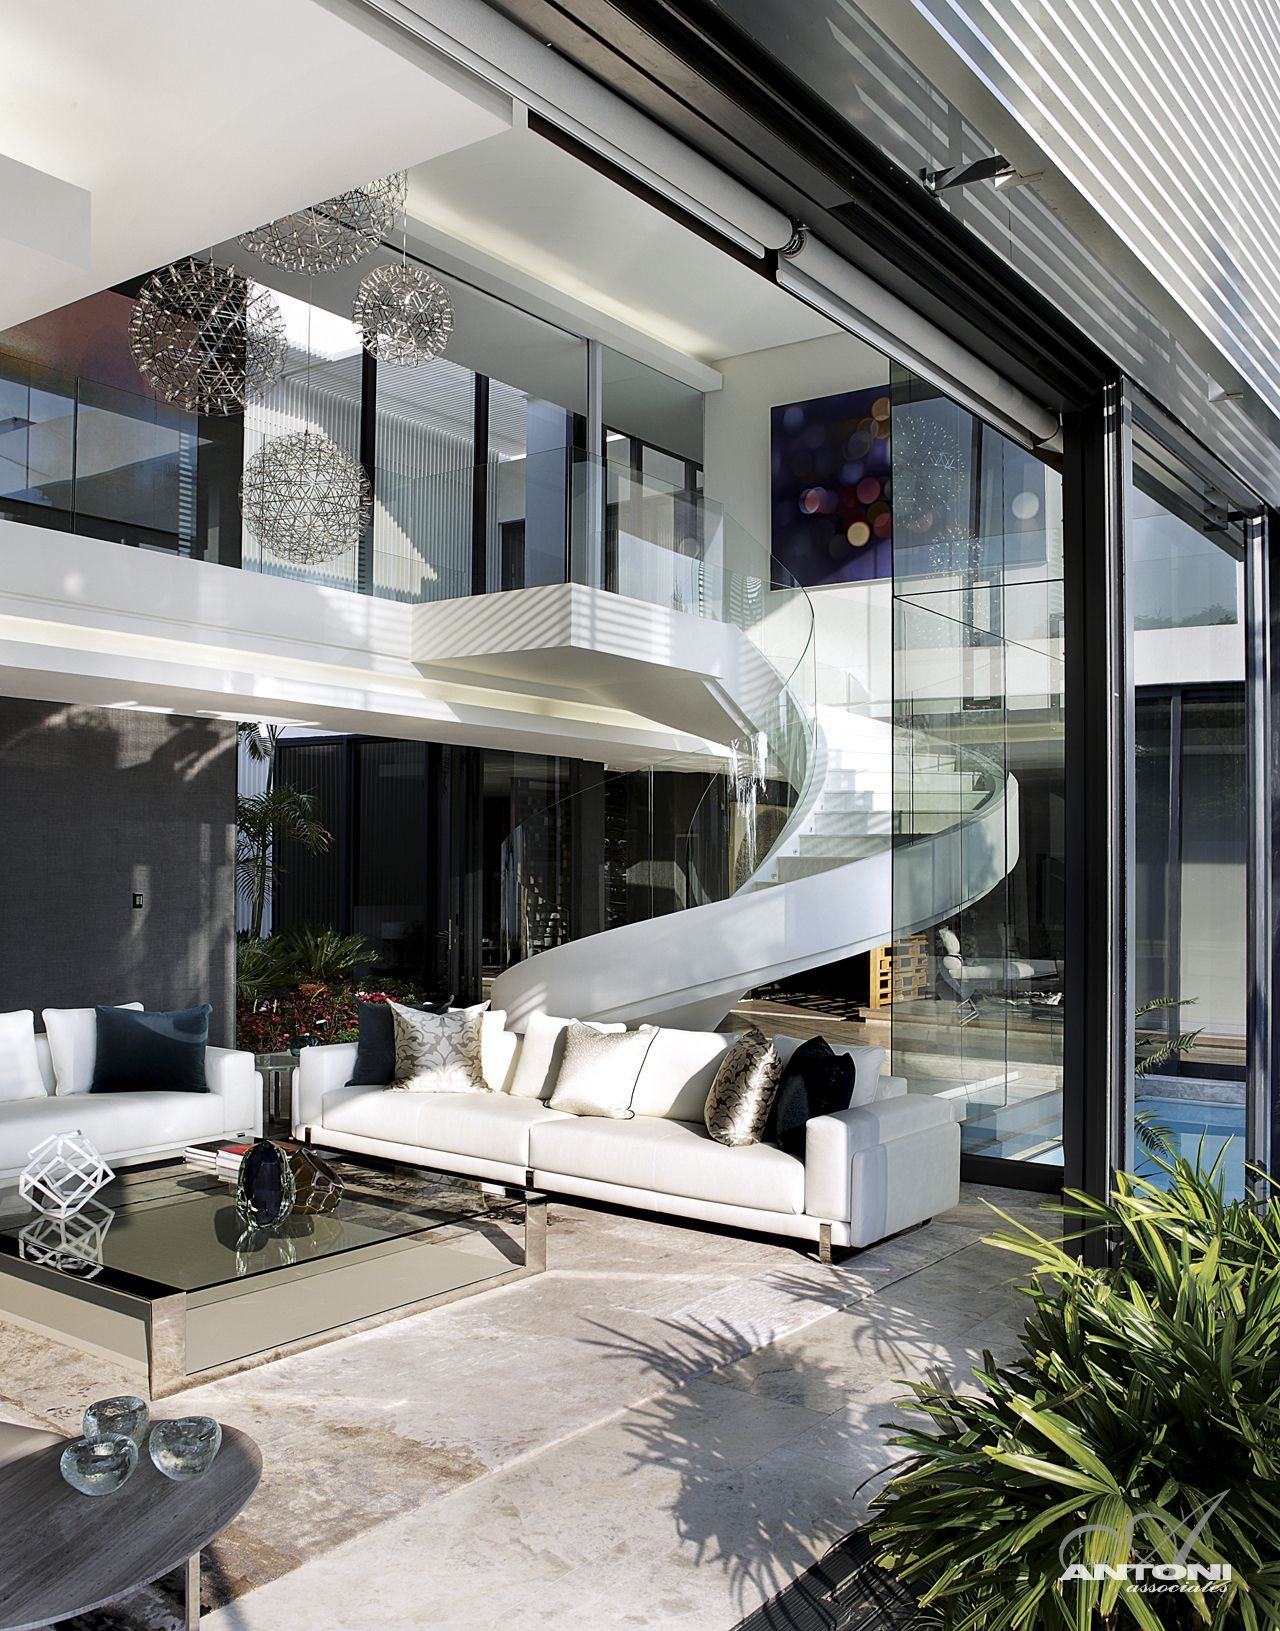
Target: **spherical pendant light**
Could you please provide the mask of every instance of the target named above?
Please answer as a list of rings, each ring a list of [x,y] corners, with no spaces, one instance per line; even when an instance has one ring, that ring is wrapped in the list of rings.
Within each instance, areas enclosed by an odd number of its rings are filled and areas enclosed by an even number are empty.
[[[443,352],[453,327],[453,310],[447,293],[439,281],[421,267],[403,262],[373,268],[362,280],[353,310],[353,319],[362,331],[364,348],[382,362],[399,367],[413,367]]]
[[[370,482],[362,467],[327,435],[311,429],[266,440],[245,466],[241,489],[242,516],[245,525],[274,556],[296,565],[314,565],[326,562],[355,547],[373,512]]]
[[[226,416],[241,411],[249,401],[258,398],[283,370],[286,353],[285,325],[279,309],[269,292],[232,270],[190,258],[158,270],[142,284],[130,321],[129,343],[139,371],[163,400],[176,403],[189,412]]]
[[[239,237],[240,246],[277,267],[290,272],[310,274],[332,272],[352,264],[374,251],[402,215],[407,193],[407,174],[401,171],[272,221]]]

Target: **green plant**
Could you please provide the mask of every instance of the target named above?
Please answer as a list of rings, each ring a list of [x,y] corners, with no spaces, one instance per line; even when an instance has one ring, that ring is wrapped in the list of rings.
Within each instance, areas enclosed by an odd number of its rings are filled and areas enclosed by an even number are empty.
[[[296,842],[311,854],[326,852],[331,836],[318,817],[315,798],[309,793],[288,786],[269,786],[261,793],[237,798],[237,832],[236,865],[237,889],[249,900],[251,914],[250,933],[261,936],[267,894],[278,865],[278,849],[283,843]]]
[[[278,965],[294,983],[332,981],[350,973],[359,966],[377,962],[378,955],[360,934],[341,935],[331,927],[318,928],[308,925],[301,925],[272,936]]]
[[[1161,1631],[1202,1626],[1260,1631],[1280,1625],[1280,1204],[1224,1203],[1220,1159],[1207,1172],[1181,1158],[1159,1162],[1170,1187],[1123,1175],[1109,1204],[1071,1191],[1061,1211],[1079,1226],[1073,1234],[1053,1242],[1016,1223],[991,1241],[1031,1262],[1030,1305],[1017,1360],[998,1366],[988,1353],[975,1373],[981,1392],[963,1397],[938,1380],[915,1384],[908,1408],[928,1419],[894,1438],[908,1454],[877,1499],[873,1537],[882,1563],[911,1585],[948,1631],[1115,1628]],[[1229,1571],[1216,1588],[1196,1591],[1186,1580],[1135,1580],[1133,1565],[1179,1562],[1198,1570]],[[1096,1230],[1119,1245],[1115,1268],[1093,1268],[1078,1261],[1071,1247]]]
[[[1160,1070],[1172,1060],[1193,1049],[1204,1028],[1172,1036],[1158,1030],[1139,1027],[1134,1071],[1136,1076],[1141,1077]],[[1136,1009],[1135,1019],[1140,1020],[1151,1013],[1167,1011],[1193,1004],[1197,999],[1177,999],[1164,997],[1151,1000]]]

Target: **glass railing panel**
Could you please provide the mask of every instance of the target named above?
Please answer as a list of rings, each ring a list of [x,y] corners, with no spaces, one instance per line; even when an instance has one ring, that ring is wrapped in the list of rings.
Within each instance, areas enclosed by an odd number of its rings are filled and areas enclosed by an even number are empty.
[[[195,538],[198,440],[194,417],[137,393],[81,378],[75,423],[75,530],[89,535],[191,553]]]
[[[71,512],[75,441],[75,379],[29,363],[24,359],[0,352],[0,503],[13,519],[63,525]]]

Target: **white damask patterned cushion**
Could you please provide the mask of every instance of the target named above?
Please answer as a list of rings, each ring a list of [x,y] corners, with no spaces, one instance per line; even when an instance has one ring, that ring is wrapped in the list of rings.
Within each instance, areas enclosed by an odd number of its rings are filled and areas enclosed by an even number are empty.
[[[635,1031],[604,1033],[589,1024],[573,1021],[564,1032],[563,1058],[548,1107],[575,1115],[627,1119],[633,1118],[632,1100],[641,1070],[657,1029],[643,1025]]]
[[[778,1052],[758,1029],[752,1028],[740,1037],[724,1056],[707,1097],[704,1113],[705,1124],[710,1137],[727,1146],[738,1147],[759,1143],[781,1080],[782,1064]]]
[[[419,1092],[458,1093],[481,1093],[489,1091],[482,1072],[481,1040],[482,1012],[480,1008],[442,1014],[426,1013],[391,1001],[395,1046],[395,1074],[392,1089]]]

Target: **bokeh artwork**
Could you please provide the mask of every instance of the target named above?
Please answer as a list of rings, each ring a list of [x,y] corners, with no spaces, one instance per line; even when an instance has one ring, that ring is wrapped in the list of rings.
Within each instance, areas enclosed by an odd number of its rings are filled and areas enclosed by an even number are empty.
[[[806,587],[888,578],[892,571],[892,544],[890,396],[886,387],[875,387],[771,408],[772,506],[772,551],[775,562]]]

